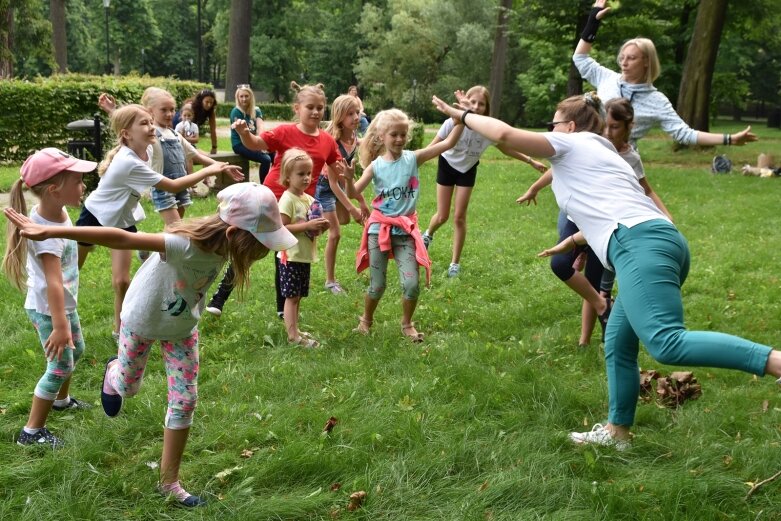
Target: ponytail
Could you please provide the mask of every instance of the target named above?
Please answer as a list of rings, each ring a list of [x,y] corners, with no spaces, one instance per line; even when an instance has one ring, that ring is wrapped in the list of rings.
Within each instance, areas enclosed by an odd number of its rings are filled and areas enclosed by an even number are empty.
[[[2,269],[13,286],[21,291],[25,291],[27,275],[26,270],[27,248],[27,240],[22,237],[19,229],[9,220],[6,225],[7,230],[6,249],[2,264]],[[10,194],[10,207],[23,215],[27,215],[27,207],[23,192],[24,182],[19,178],[12,186]]]
[[[100,178],[105,172],[108,168],[114,157],[120,150],[123,144],[119,138],[118,144],[107,153],[105,158],[101,162],[98,167],[97,172]]]

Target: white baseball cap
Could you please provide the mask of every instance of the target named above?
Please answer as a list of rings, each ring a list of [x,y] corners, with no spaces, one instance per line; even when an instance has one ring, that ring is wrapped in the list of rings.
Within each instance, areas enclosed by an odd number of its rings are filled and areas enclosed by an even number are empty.
[[[219,202],[219,216],[225,222],[252,233],[258,241],[271,250],[278,251],[286,250],[298,243],[297,239],[282,223],[276,199],[273,193],[268,187],[252,182],[242,182],[227,186],[216,195]]]

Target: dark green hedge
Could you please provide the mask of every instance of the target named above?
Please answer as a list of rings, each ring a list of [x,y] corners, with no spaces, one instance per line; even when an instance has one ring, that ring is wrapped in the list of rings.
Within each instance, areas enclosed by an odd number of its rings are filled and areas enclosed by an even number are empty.
[[[65,150],[69,138],[81,138],[76,133],[67,131],[65,127],[68,122],[91,117],[98,112],[97,101],[100,92],[109,92],[121,104],[139,101],[144,90],[151,86],[161,87],[171,92],[179,104],[202,89],[211,86],[197,82],[177,80],[167,78],[94,76],[77,74],[66,74],[43,78],[37,78],[33,81],[9,80],[0,81],[0,161],[21,161],[37,149],[49,146],[55,146]],[[108,139],[107,148],[113,141],[104,132],[104,137]],[[106,114],[100,113],[103,120],[107,122]]]

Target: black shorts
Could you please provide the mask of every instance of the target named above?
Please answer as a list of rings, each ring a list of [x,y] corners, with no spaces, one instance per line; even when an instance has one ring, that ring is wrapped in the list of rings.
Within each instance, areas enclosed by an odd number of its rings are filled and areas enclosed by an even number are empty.
[[[437,176],[437,184],[447,186],[474,187],[476,182],[477,167],[479,162],[472,167],[467,172],[463,173],[459,172],[450,165],[445,158],[440,155],[439,158]]]
[[[80,214],[75,225],[78,226],[103,226],[97,219],[86,207],[87,206],[82,206]],[[132,233],[136,233],[138,231],[136,225],[131,226],[123,229],[124,230]],[[93,244],[84,242],[78,242],[79,245],[86,246],[93,246]]]
[[[287,261],[287,264],[279,264],[279,280],[282,296],[286,298],[307,297],[309,292],[311,264],[291,261]]]

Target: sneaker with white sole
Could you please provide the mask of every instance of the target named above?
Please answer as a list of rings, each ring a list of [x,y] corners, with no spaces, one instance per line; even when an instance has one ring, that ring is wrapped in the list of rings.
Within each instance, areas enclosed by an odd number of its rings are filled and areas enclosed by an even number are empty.
[[[606,427],[598,423],[593,426],[591,431],[583,432],[570,432],[569,439],[574,443],[580,445],[596,445],[612,447],[619,451],[624,451],[630,447],[630,443],[625,440],[621,440],[613,437]]]
[[[426,250],[428,250],[431,243],[433,242],[434,238],[431,234],[430,236],[426,231],[422,235],[422,239]]]
[[[448,277],[453,278],[458,276],[460,271],[460,264],[455,263],[451,263],[448,269]]]
[[[55,436],[44,427],[33,434],[28,433],[23,429],[21,430],[17,439],[17,444],[21,446],[50,446],[50,448],[55,449],[62,447],[64,443],[61,439]]]
[[[83,401],[77,399],[73,397],[70,397],[69,402],[63,406],[53,405],[52,408],[55,411],[78,410],[86,410],[92,408],[92,405]]]

